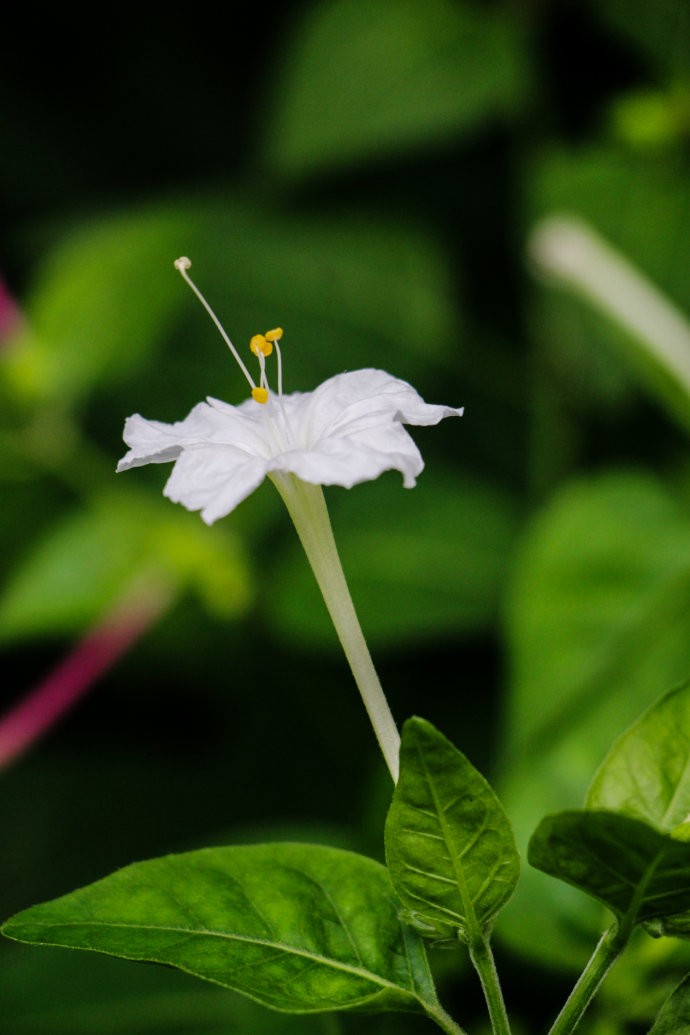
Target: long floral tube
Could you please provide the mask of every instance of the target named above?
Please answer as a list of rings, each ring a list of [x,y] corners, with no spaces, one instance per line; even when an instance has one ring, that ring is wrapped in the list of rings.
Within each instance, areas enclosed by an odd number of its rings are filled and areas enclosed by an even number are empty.
[[[273,481],[288,509],[311,566],[356,682],[383,755],[394,782],[398,780],[400,736],[378,677],[355,611],[340,561],[325,501],[321,487],[304,482],[292,475],[271,475]]]
[[[558,280],[578,291],[594,305],[623,326],[644,348],[647,353],[686,394],[690,397],[690,324],[684,314],[636,267],[583,221],[567,215],[554,215],[546,218],[535,227],[529,242],[529,255],[540,272]]]

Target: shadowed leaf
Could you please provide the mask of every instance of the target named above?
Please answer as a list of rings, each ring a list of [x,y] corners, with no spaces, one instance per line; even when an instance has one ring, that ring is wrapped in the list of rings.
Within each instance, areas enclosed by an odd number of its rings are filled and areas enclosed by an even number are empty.
[[[690,844],[660,833],[645,823],[625,815],[602,811],[572,810],[545,817],[530,840],[528,859],[531,865],[578,888],[602,902],[619,918],[630,924],[652,921],[655,933],[665,933],[665,920],[690,909]]]

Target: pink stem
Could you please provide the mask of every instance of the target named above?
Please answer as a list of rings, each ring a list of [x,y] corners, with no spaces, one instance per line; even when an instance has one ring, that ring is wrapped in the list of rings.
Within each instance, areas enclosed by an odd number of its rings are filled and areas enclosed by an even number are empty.
[[[128,593],[116,605],[37,686],[0,718],[0,768],[6,767],[47,732],[136,641],[148,630],[169,604],[171,594],[161,587],[148,585],[143,593],[140,587],[136,594]]]
[[[19,307],[5,285],[4,281],[0,277],[0,349],[20,329],[23,323],[23,318]]]

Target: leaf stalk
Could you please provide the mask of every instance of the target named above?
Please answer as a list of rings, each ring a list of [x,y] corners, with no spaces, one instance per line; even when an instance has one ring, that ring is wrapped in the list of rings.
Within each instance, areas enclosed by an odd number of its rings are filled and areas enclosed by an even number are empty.
[[[494,1035],[511,1035],[510,1025],[490,943],[489,936],[485,931],[481,930],[473,934],[468,941],[469,954],[473,965],[479,976],[487,1005]]]
[[[591,957],[564,1006],[550,1030],[548,1035],[567,1035],[575,1030],[584,1013],[606,976],[625,948],[631,931],[615,922],[602,936]]]

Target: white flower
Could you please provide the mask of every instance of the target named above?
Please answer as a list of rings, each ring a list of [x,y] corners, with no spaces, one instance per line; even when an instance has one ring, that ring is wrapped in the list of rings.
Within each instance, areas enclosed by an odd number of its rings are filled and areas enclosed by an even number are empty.
[[[193,511],[199,511],[208,525],[229,513],[268,476],[280,473],[291,474],[310,484],[351,486],[375,478],[388,469],[400,470],[405,487],[412,488],[424,465],[417,447],[403,425],[435,425],[445,417],[462,415],[462,408],[426,404],[410,385],[380,370],[366,369],[335,375],[309,394],[269,395],[265,404],[252,398],[236,407],[212,398],[195,406],[184,420],[171,424],[146,419],[137,414],[127,419],[123,436],[130,450],[118,465],[118,472],[149,463],[176,462],[163,494]]]
[[[164,491],[167,497],[200,514],[208,524],[229,513],[267,477],[273,481],[290,514],[343,647],[393,780],[397,781],[400,738],[364,639],[342,570],[321,486],[337,484],[348,488],[394,468],[402,473],[404,486],[411,488],[424,465],[419,451],[403,425],[435,425],[447,416],[461,416],[463,409],[425,403],[410,385],[380,370],[367,369],[335,375],[310,393],[282,394],[281,328],[252,337],[250,348],[259,361],[259,380],[257,385],[209,305],[188,276],[190,260],[182,256],[174,264],[210,314],[250,385],[252,397],[236,407],[212,398],[195,406],[183,421],[169,424],[135,415],[127,419],[123,436],[130,449],[117,466],[118,472],[149,463],[175,462]],[[265,362],[275,349],[277,360],[277,394],[269,389]]]
[[[173,263],[207,310],[250,384],[252,398],[236,407],[210,397],[195,407],[183,421],[172,424],[148,420],[136,413],[125,422],[124,439],[131,450],[118,463],[117,472],[145,464],[176,461],[163,494],[193,511],[199,511],[208,525],[236,508],[268,475],[280,487],[289,475],[313,485],[339,485],[349,488],[362,481],[372,480],[388,469],[401,471],[405,487],[412,488],[424,465],[418,449],[402,424],[434,425],[447,416],[462,415],[463,409],[426,404],[410,385],[380,370],[368,369],[335,375],[310,393],[283,395],[281,351],[278,343],[283,333],[280,327],[252,337],[249,347],[259,361],[260,376],[258,386],[206,300],[187,274],[191,261],[183,256]],[[276,348],[278,385],[277,395],[269,391],[265,362]]]

